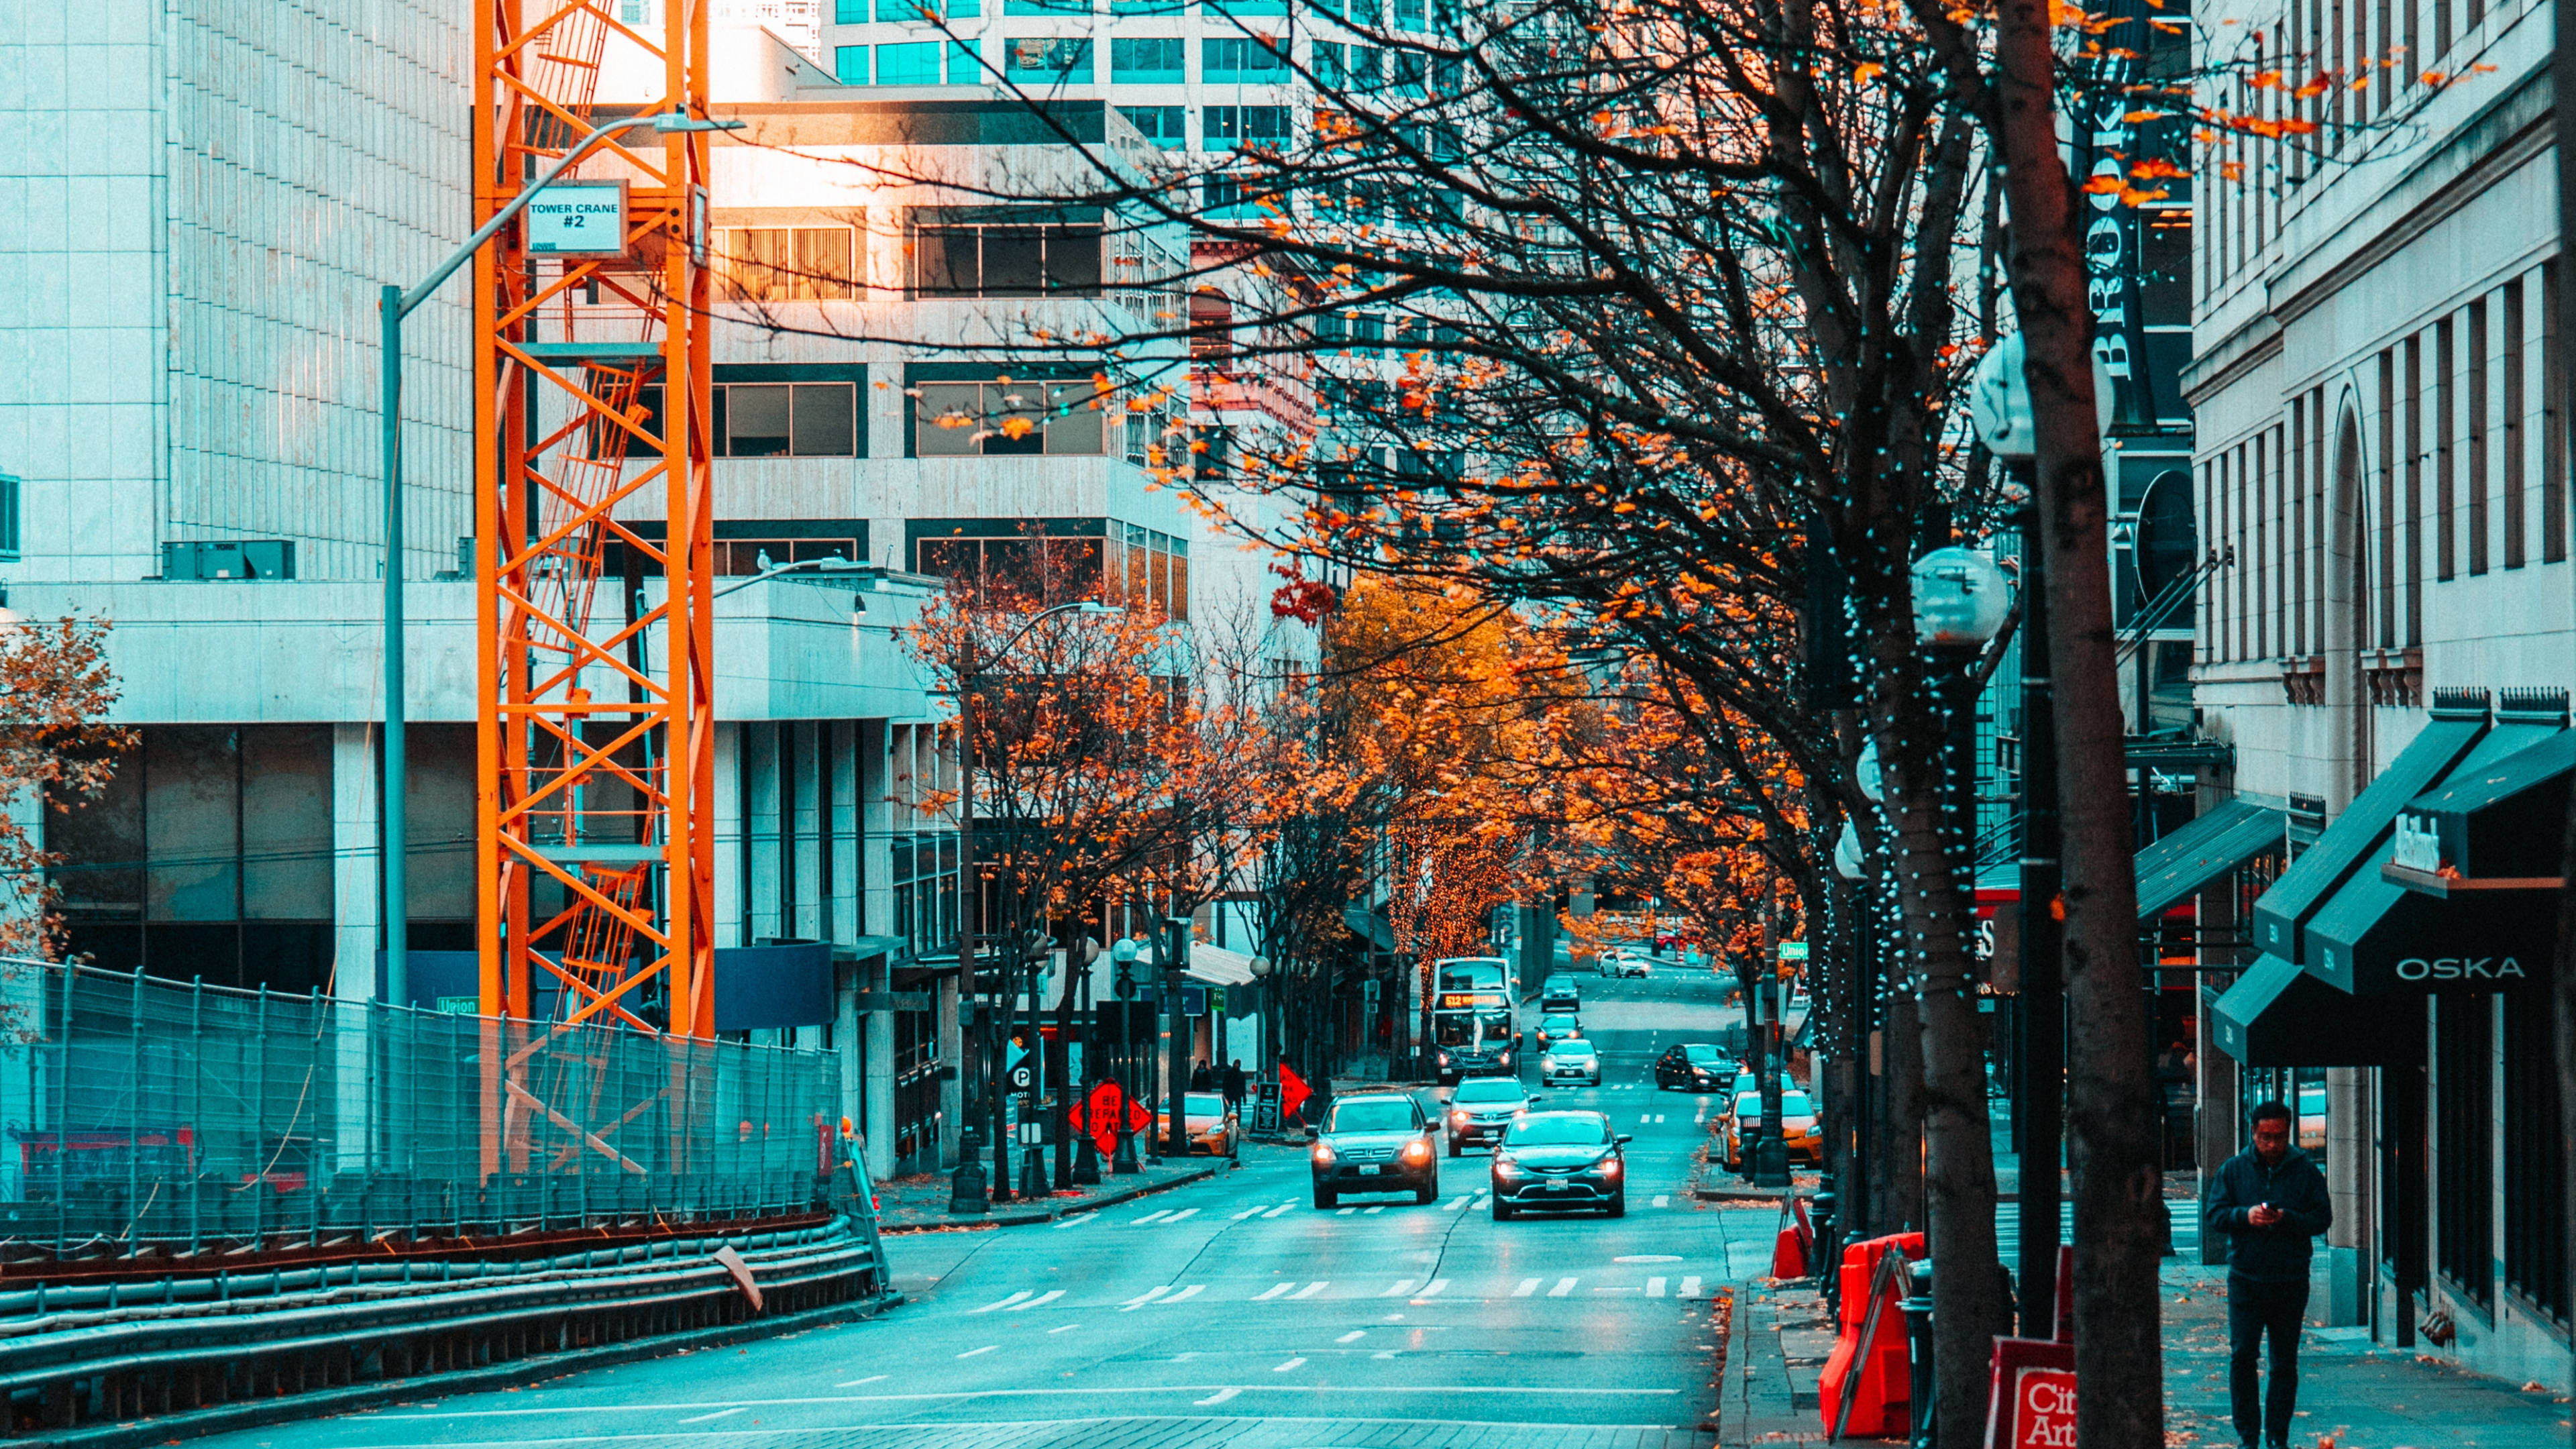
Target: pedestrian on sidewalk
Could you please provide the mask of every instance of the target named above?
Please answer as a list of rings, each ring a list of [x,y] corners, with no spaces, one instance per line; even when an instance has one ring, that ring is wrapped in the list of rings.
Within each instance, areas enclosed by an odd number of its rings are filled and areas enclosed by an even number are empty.
[[[1195,1092],[1205,1092],[1213,1090],[1211,1069],[1206,1059],[1201,1058],[1196,1063],[1190,1079],[1189,1090]]]
[[[1223,1071],[1221,1080],[1222,1092],[1229,1108],[1238,1112],[1246,1092],[1247,1077],[1239,1058],[1235,1058]]]
[[[2291,1145],[2293,1113],[2278,1100],[2261,1102],[2251,1113],[2252,1145],[2220,1166],[2204,1214],[2207,1229],[2227,1235],[2231,1390],[2234,1426],[2245,1449],[2283,1449],[2288,1444],[2297,1391],[2297,1351],[2308,1296],[2312,1239],[2331,1225],[2331,1205],[2325,1181],[2312,1159]],[[2270,1381],[2258,1399],[2257,1357],[2265,1334],[2270,1337]]]

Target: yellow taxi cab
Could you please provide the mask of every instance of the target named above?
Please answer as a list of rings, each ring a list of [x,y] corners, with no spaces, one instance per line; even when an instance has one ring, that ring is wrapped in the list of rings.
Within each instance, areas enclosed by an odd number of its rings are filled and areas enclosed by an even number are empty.
[[[1229,1106],[1222,1094],[1191,1092],[1184,1094],[1186,1154],[1209,1155],[1240,1159],[1241,1127],[1238,1113]],[[1169,1128],[1169,1111],[1157,1112],[1153,1140],[1158,1144],[1166,1141]]]
[[[1781,1133],[1790,1161],[1821,1165],[1823,1136],[1810,1098],[1802,1090],[1784,1089],[1781,1094]],[[1762,1102],[1759,1092],[1739,1092],[1725,1123],[1725,1164],[1729,1170],[1742,1170],[1742,1149],[1746,1127],[1762,1115]]]

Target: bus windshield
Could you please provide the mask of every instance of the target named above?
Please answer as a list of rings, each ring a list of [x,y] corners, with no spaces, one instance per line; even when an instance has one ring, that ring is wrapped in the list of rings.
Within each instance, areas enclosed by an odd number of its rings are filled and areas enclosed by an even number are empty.
[[[1498,960],[1454,960],[1440,963],[1437,968],[1437,990],[1444,993],[1459,992],[1503,993],[1506,989],[1504,963]]]
[[[1446,1047],[1474,1047],[1507,1041],[1514,1036],[1510,1015],[1507,1011],[1436,1012],[1434,1016],[1435,1044]]]

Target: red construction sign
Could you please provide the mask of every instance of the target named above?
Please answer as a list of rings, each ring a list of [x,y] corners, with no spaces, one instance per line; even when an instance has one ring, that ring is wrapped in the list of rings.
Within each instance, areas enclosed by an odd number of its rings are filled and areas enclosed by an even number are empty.
[[[1151,1116],[1142,1105],[1126,1099],[1122,1087],[1114,1081],[1103,1081],[1096,1084],[1086,1098],[1073,1104],[1069,1113],[1073,1129],[1091,1138],[1099,1152],[1105,1156],[1115,1154],[1121,1102],[1125,1103],[1125,1124],[1128,1131],[1144,1131],[1151,1123]]]
[[[1310,1087],[1289,1067],[1283,1062],[1278,1069],[1281,1083],[1280,1112],[1282,1126],[1294,1121],[1302,1104],[1311,1094]]]

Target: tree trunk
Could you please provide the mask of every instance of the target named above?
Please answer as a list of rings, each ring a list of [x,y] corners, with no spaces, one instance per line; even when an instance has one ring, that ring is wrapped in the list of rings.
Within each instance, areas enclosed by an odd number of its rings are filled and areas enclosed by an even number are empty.
[[[2039,573],[2049,616],[2047,655],[2055,692],[2062,835],[2065,998],[2069,1023],[2067,1124],[2073,1184],[2074,1314],[2079,1443],[2085,1449],[2158,1449],[2164,1442],[2158,1283],[2164,1207],[2135,911],[2134,865],[2111,608],[2106,494],[2089,353],[2090,332],[2074,195],[2057,150],[2054,105],[2055,59],[2047,0],[2002,0],[1996,29],[1998,119],[2010,213],[2010,267],[2036,427]]]
[[[1920,1019],[1912,993],[1906,989],[1900,944],[1881,940],[1872,977],[1883,1004],[1880,1050],[1881,1062],[1877,1199],[1873,1211],[1873,1230],[1881,1234],[1925,1228],[1923,1116],[1924,1104]]]

